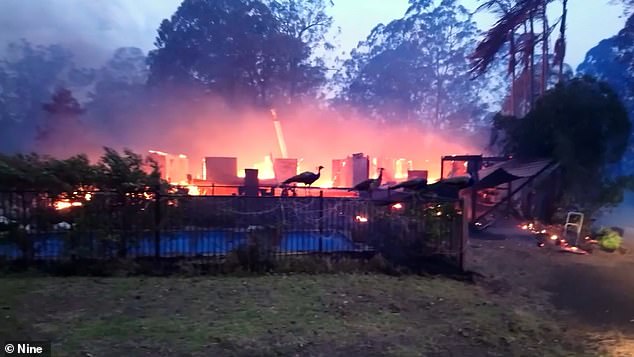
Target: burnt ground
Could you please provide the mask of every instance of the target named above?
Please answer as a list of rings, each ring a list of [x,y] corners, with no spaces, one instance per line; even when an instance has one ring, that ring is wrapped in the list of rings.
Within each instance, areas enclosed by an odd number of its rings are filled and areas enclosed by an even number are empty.
[[[487,232],[472,236],[469,246],[468,259],[470,269],[482,274],[481,283],[497,294],[544,302],[543,306],[549,306],[562,325],[571,330],[575,330],[603,347],[608,355],[623,356],[634,356],[634,261],[633,242],[626,241],[625,248],[630,248],[626,254],[611,253],[595,250],[590,255],[578,255],[559,252],[555,246],[538,247],[531,235],[517,228],[515,222],[506,221],[490,228]]]

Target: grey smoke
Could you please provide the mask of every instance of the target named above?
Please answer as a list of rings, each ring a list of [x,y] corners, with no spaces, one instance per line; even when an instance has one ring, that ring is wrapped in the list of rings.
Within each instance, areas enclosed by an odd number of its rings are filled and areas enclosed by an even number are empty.
[[[176,10],[181,0],[21,0],[3,0],[0,4],[0,48],[4,49],[7,43],[25,39],[36,44],[61,44],[73,51],[77,62],[87,65],[99,65],[108,58],[116,48],[131,46],[138,47],[146,51],[152,49],[156,31],[162,19],[170,17]]]

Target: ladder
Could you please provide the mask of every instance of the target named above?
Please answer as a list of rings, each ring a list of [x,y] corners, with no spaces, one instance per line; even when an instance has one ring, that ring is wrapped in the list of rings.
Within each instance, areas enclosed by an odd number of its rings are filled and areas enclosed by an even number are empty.
[[[564,237],[567,237],[568,232],[572,229],[572,232],[576,234],[574,246],[578,245],[580,237],[584,219],[584,213],[579,212],[570,211],[572,212],[568,212],[565,225],[564,226]]]

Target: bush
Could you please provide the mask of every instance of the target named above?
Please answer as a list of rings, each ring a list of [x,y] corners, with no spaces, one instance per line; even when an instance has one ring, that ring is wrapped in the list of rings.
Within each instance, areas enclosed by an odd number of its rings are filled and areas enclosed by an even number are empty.
[[[255,272],[271,271],[275,266],[276,245],[281,241],[281,232],[279,228],[274,226],[252,226],[248,228],[246,244],[240,245],[236,250],[236,256],[240,267],[246,271]]]
[[[604,250],[612,252],[620,248],[622,242],[622,238],[618,232],[612,229],[604,228],[599,233],[598,240],[600,247]]]

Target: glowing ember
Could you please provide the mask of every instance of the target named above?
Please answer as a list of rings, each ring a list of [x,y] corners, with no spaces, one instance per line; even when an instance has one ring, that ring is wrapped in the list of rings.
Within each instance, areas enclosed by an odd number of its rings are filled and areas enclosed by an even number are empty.
[[[401,203],[397,203],[393,205],[392,204],[392,208],[393,208],[398,210],[403,208],[403,205]]]
[[[54,203],[54,206],[56,210],[63,210],[71,207],[72,206],[70,202],[64,201],[58,201]]]
[[[274,179],[275,175],[273,163],[270,155],[267,155],[262,162],[255,163],[249,168],[258,169],[258,179]],[[246,177],[243,169],[239,169],[237,175],[238,177],[242,178]]]
[[[63,210],[67,209],[71,207],[79,207],[83,205],[82,202],[78,202],[78,201],[71,202],[68,200],[62,200],[58,201],[55,201],[53,205],[56,210]]]
[[[90,201],[92,198],[92,194],[90,193],[86,193],[84,197],[84,198],[86,201]]]
[[[188,195],[191,195],[196,196],[200,195],[200,191],[198,187],[199,186],[192,185],[185,181],[180,181],[182,182],[173,182],[169,184],[173,186],[178,186],[186,188],[188,191]]]
[[[359,222],[363,223],[368,222],[368,219],[365,217],[357,215],[355,218],[356,221]]]
[[[556,235],[551,235],[550,239],[554,241],[556,241],[558,238],[558,236]]]
[[[528,230],[528,225],[522,225],[521,229],[522,227],[522,230]]]
[[[190,195],[196,196],[200,195],[200,192],[198,187],[194,185],[187,185],[188,193]]]
[[[322,181],[324,182],[320,184],[319,187],[326,188],[332,188],[334,183],[333,182],[332,180],[325,180],[327,181]]]
[[[407,160],[403,158],[401,158],[395,161],[395,169],[394,178],[397,179],[407,179],[408,177],[408,170],[412,170],[413,168],[413,163],[411,160]]]

